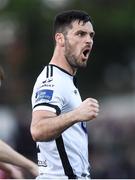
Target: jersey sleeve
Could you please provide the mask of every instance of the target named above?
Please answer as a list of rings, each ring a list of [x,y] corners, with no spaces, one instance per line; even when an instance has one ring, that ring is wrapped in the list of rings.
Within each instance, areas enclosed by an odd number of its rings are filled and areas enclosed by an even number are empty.
[[[33,111],[40,110],[48,110],[54,112],[58,115],[62,112],[61,111],[63,104],[63,99],[61,93],[60,95],[60,90],[58,84],[56,83],[54,83],[53,79],[47,79],[38,83],[38,81],[35,85],[32,96],[32,105]]]

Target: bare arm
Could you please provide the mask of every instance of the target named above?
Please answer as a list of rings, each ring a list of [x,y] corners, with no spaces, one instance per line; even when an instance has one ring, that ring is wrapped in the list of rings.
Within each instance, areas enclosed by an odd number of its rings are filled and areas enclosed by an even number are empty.
[[[8,178],[23,179],[24,178],[23,173],[21,169],[16,167],[13,165],[5,163],[0,162],[0,169],[5,170],[3,171],[7,174],[5,175],[9,177]]]
[[[11,147],[7,144],[1,140],[0,141],[0,161],[3,162],[12,164],[20,167],[25,169],[29,172],[34,176],[37,176],[38,174],[38,168],[36,164],[32,161],[28,159],[16,151]]]
[[[33,112],[32,116],[31,131],[32,136],[35,141],[48,141],[56,138],[65,130],[74,124],[78,122],[84,121],[88,121],[93,119],[97,117],[99,110],[99,106],[97,100],[90,98],[89,98],[84,101],[83,101],[79,107],[72,111],[58,116],[57,117],[55,113],[48,111],[40,110]]]

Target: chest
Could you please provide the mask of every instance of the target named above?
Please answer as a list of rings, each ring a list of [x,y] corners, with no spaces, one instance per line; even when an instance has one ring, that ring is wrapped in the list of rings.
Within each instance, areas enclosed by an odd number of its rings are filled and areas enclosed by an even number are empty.
[[[66,112],[71,111],[78,107],[81,103],[82,102],[80,94],[78,89],[73,85],[71,86],[69,86],[66,90],[64,96],[64,105],[62,109],[63,112]]]

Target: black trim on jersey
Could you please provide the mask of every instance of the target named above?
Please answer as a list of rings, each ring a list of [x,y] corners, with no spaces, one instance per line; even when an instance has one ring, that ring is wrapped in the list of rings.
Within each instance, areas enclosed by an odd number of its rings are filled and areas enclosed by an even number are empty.
[[[53,64],[48,64],[55,67],[59,69],[65,73],[71,76],[74,76],[68,72],[64,69],[58,66]]]
[[[49,65],[45,67],[47,68],[46,71],[46,78],[52,77],[53,75],[53,67]]]
[[[73,82],[76,88],[77,88],[77,77],[75,75],[73,78]]]
[[[47,66],[46,77],[47,79],[49,76],[49,66]]]
[[[61,160],[64,170],[66,176],[67,175],[69,179],[76,179],[77,178],[73,171],[73,170],[69,161],[67,155],[64,145],[62,137],[62,135],[61,135],[56,139],[56,143],[57,147]]]
[[[40,149],[39,146],[40,145],[36,146],[36,152],[39,153],[40,153]]]
[[[51,67],[51,73],[50,75],[52,78],[53,74],[53,66],[49,66]]]
[[[59,115],[61,112],[60,108],[56,105],[51,104],[47,103],[38,103],[40,104],[36,104],[33,108],[33,109],[38,106],[48,106],[54,108],[56,110],[56,114]]]

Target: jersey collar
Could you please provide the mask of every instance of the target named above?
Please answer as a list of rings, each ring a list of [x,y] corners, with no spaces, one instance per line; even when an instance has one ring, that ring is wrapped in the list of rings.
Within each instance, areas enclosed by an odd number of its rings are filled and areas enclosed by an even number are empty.
[[[59,69],[65,73],[73,77],[73,75],[69,73],[69,72],[62,68],[58,66],[53,64],[48,64],[51,66],[53,66]]]
[[[76,76],[71,75],[71,74],[64,69],[58,66],[53,64],[48,64],[51,66],[53,66],[57,68],[67,74],[71,76],[72,78],[73,76],[73,82],[76,87],[77,87],[77,80]]]

